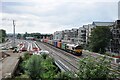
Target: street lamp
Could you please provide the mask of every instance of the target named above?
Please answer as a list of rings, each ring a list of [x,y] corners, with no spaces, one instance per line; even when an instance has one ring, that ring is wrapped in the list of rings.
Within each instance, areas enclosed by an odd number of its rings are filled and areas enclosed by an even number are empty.
[[[2,20],[12,21],[11,20],[13,21],[13,45],[12,45],[14,49],[15,47],[15,20],[11,19],[2,18]]]
[[[13,37],[14,43],[13,41],[13,46],[15,49],[15,21],[13,19]]]

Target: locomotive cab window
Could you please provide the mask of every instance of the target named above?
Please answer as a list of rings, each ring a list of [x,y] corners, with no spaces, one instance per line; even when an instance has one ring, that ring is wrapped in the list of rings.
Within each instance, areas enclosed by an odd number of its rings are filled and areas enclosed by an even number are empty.
[[[83,49],[82,46],[78,46],[76,47],[74,48],[76,49]]]
[[[72,47],[72,51],[73,50],[76,48]]]

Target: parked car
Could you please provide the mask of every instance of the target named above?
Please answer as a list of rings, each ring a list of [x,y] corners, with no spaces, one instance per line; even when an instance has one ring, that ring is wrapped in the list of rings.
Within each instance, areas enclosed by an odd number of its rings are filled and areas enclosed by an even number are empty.
[[[38,52],[41,54],[49,54],[49,51],[45,50],[42,50]]]
[[[16,47],[13,51],[14,54],[15,52],[18,53],[19,51],[18,47],[17,49]]]
[[[42,51],[36,51],[32,54],[34,55],[38,55],[45,54],[49,54],[49,51],[45,50],[40,50]]]

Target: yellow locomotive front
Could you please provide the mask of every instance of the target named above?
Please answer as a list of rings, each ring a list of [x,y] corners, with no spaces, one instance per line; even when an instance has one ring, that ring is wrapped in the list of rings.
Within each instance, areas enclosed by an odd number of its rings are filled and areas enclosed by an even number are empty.
[[[82,50],[83,50],[82,46],[78,45],[74,47],[74,51],[76,55],[82,55]]]
[[[67,51],[68,51],[75,55],[80,56],[82,55],[82,50],[83,50],[82,46],[73,44],[67,44]]]

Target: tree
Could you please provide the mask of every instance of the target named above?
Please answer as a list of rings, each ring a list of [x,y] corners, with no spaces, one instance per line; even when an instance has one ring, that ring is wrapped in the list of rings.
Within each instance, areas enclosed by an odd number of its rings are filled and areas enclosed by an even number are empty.
[[[29,53],[25,53],[23,59],[24,60],[22,64],[21,65],[24,70],[25,73],[33,80],[43,79],[48,78],[49,80],[49,78],[53,79],[56,74],[58,70],[58,68],[54,65],[54,61],[53,58],[48,57],[50,56],[44,55],[38,55],[40,56],[36,55],[32,55],[31,57],[27,54]]]
[[[17,38],[20,39],[22,37],[20,33],[18,33]]]
[[[39,33],[32,33],[34,37],[34,38],[39,39],[40,39],[41,34]]]
[[[55,76],[58,69],[53,63],[54,63],[53,58],[47,57],[48,58],[44,58],[42,55],[42,67],[43,67],[42,71],[43,69],[42,73],[44,74],[41,74],[42,79],[46,79],[45,78],[52,80],[50,79],[54,80],[53,79]]]
[[[5,40],[6,35],[6,31],[2,29],[0,29],[0,42],[4,42]]]
[[[111,68],[111,63],[110,65],[111,61],[111,60],[106,59],[106,57],[100,57],[94,58],[91,56],[81,59],[80,60],[79,65],[79,69],[78,76],[79,80],[97,80],[95,79],[107,80],[111,78],[115,78],[115,74],[110,71],[109,68]]]
[[[42,74],[42,68],[41,61],[42,61],[40,56],[34,55],[32,55],[31,58],[28,59],[25,65],[26,72],[27,76],[28,74],[29,76],[32,80],[37,80],[41,78],[40,74]]]
[[[103,54],[105,51],[105,49],[108,45],[110,41],[111,37],[111,32],[109,27],[99,26],[101,27],[97,27],[91,32],[90,43],[89,45],[91,50],[94,52],[99,52]]]
[[[25,34],[24,33],[23,37],[25,40],[28,35],[28,33],[26,31]]]
[[[0,29],[1,34],[0,34],[2,37],[6,37],[6,31],[2,29]]]

